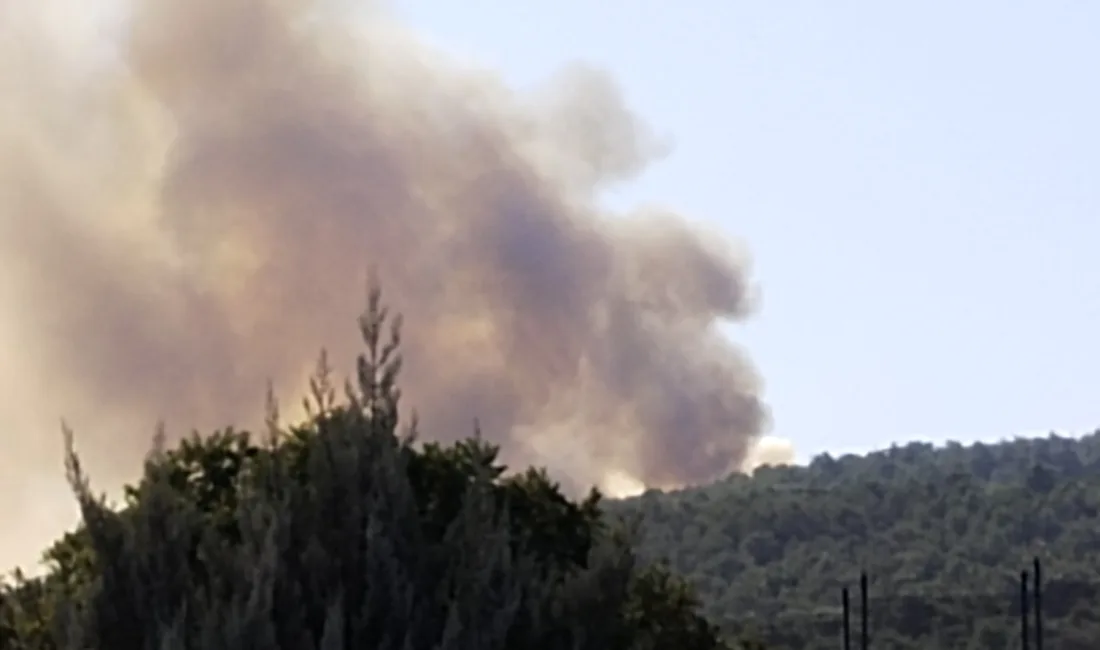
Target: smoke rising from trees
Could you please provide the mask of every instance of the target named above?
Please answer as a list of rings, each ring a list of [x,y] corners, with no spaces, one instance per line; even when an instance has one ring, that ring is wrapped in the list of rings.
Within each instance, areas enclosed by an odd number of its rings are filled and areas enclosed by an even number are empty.
[[[0,375],[5,509],[20,505],[30,536],[72,508],[61,474],[59,418],[69,419],[93,474],[131,479],[158,420],[173,434],[258,421],[268,380],[285,400],[298,394],[323,345],[341,372],[357,351],[356,321],[368,269],[377,269],[388,300],[405,318],[405,405],[417,408],[425,437],[447,440],[469,436],[475,419],[512,464],[546,464],[569,485],[597,484],[613,473],[654,487],[708,481],[742,466],[769,422],[758,375],[746,357],[715,328],[752,314],[754,289],[740,248],[661,208],[614,215],[598,203],[600,191],[638,175],[664,147],[626,108],[612,80],[581,65],[566,70],[535,95],[516,93],[487,71],[458,64],[418,41],[384,14],[310,0],[116,0],[110,4],[46,0],[0,6],[0,305],[0,333],[6,352]],[[104,19],[83,26],[71,17],[94,15]],[[0,555],[23,540],[0,543]]]

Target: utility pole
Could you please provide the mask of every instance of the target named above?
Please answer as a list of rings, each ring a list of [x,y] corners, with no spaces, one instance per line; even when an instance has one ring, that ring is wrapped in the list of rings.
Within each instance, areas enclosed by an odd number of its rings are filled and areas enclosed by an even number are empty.
[[[843,587],[842,592],[843,632],[843,644],[844,650],[851,650],[850,621],[850,606],[849,591],[848,587]]]
[[[1035,631],[1035,646],[1036,650],[1043,650],[1043,636],[1044,632],[1043,628],[1042,607],[1042,584],[1041,563],[1039,557],[1034,557],[1034,585],[1033,592]]]
[[[868,598],[868,579],[867,574],[864,570],[860,577],[861,605],[861,650],[868,650],[869,644],[869,630],[868,617],[869,613]]]
[[[1028,593],[1028,585],[1029,575],[1026,570],[1021,572],[1020,585],[1020,611],[1021,633],[1021,646],[1022,650],[1029,650],[1030,639],[1029,630],[1029,625],[1030,611]]]

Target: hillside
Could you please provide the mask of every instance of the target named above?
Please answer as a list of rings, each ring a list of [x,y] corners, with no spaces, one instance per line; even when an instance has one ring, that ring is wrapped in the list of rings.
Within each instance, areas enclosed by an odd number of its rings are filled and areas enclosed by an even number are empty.
[[[693,579],[705,599],[712,618],[729,629],[752,629],[779,648],[835,648],[840,647],[840,589],[848,584],[856,595],[861,567],[870,575],[871,636],[873,648],[1020,648],[1018,577],[1036,555],[1043,560],[1046,646],[1063,650],[1097,647],[1100,637],[1100,441],[1099,433],[1076,440],[1061,437],[942,447],[916,443],[862,456],[819,457],[806,467],[764,468],[751,477],[738,475],[709,486],[667,494],[652,492],[617,504],[617,509],[643,515],[643,551],[650,557],[666,558],[675,570]],[[853,598],[853,631],[857,628],[858,597]]]

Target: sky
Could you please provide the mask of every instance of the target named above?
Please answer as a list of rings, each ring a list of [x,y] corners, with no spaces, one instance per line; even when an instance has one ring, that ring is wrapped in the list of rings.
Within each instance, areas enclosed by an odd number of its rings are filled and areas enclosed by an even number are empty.
[[[533,87],[569,62],[582,61],[612,72],[634,110],[675,145],[668,158],[608,199],[613,205],[660,202],[709,222],[749,246],[762,296],[760,313],[729,333],[746,347],[764,375],[776,434],[794,441],[800,457],[880,448],[912,440],[995,440],[1018,435],[1081,434],[1100,426],[1100,348],[1096,334],[1100,310],[1100,85],[1095,82],[1100,53],[1100,4],[1083,0],[1036,2],[775,2],[616,0],[437,1],[397,0],[396,9],[430,41],[492,67],[519,87]]]

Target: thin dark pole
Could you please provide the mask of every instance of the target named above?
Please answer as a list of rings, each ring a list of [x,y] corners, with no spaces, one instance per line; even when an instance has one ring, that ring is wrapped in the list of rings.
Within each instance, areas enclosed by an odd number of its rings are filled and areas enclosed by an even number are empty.
[[[1034,557],[1034,573],[1033,577],[1034,581],[1033,596],[1035,628],[1035,646],[1036,650],[1043,650],[1043,636],[1044,632],[1043,628],[1042,605],[1042,584],[1041,563],[1039,557]]]
[[[844,650],[851,650],[850,621],[850,608],[849,589],[845,586],[842,590],[843,631],[843,644]]]
[[[1028,650],[1030,638],[1029,631],[1030,605],[1028,595],[1028,586],[1029,576],[1027,571],[1021,572],[1020,589],[1020,600],[1021,642],[1021,650]]]
[[[866,572],[862,572],[860,579],[861,603],[861,650],[868,650],[869,644],[869,631],[868,618],[869,614],[868,599],[868,578]]]

